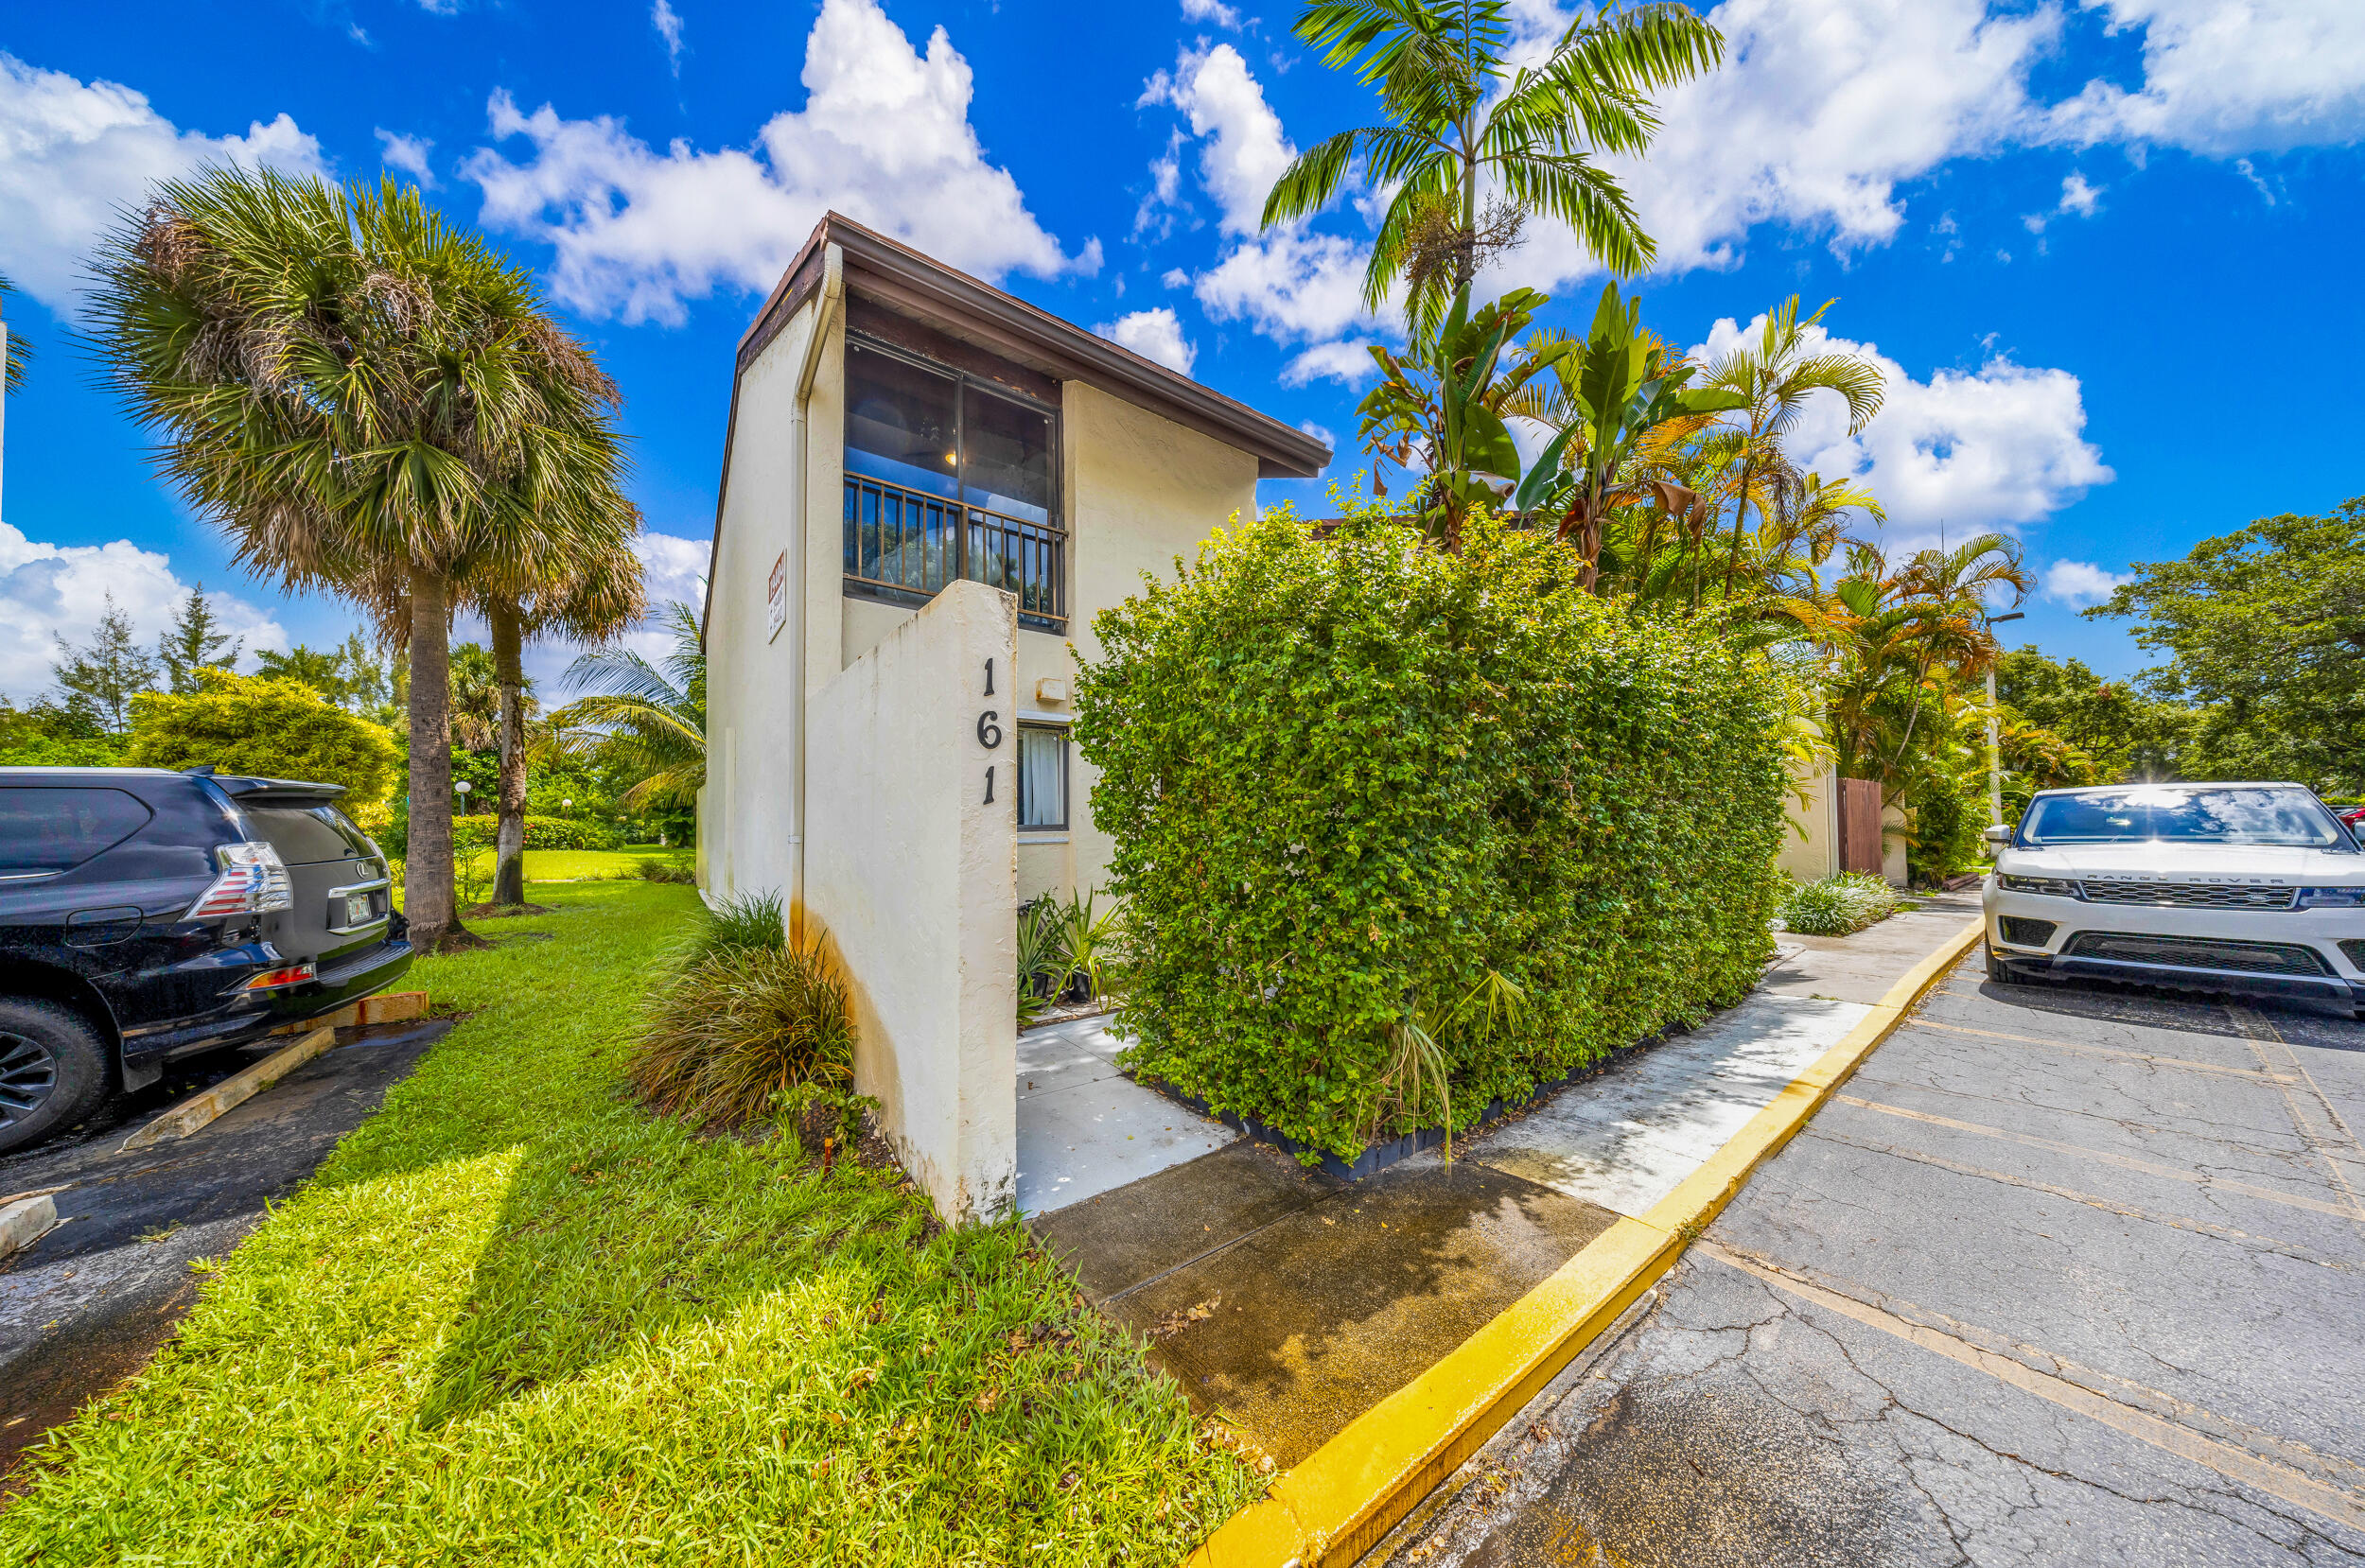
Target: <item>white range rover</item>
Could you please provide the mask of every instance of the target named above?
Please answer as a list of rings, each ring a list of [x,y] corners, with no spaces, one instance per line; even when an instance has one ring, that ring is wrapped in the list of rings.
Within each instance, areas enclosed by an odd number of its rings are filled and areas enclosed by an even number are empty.
[[[2111,980],[2211,991],[2313,998],[2365,1013],[2365,855],[2356,837],[2307,788],[2285,782],[2117,786],[2041,792],[2014,829],[1989,828],[1998,855],[1983,894],[1988,974],[2002,984],[2037,976]]]

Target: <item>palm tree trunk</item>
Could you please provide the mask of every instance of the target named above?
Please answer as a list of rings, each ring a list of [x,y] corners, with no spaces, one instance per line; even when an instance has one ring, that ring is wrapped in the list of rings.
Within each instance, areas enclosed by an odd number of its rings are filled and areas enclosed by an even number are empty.
[[[409,831],[406,858],[405,909],[414,948],[430,954],[471,939],[457,918],[453,875],[448,651],[448,584],[443,575],[426,566],[412,566],[410,576],[410,683]]]
[[[1736,515],[1733,543],[1725,576],[1724,596],[1728,603],[1732,598],[1748,504],[1749,483],[1752,476],[1753,461],[1744,456],[1742,472],[1742,482],[1736,501]]]
[[[492,653],[499,696],[499,768],[497,841],[497,866],[492,900],[498,905],[512,906],[526,902],[522,861],[527,784],[522,686],[520,618],[516,603],[503,601],[493,603],[487,613]]]

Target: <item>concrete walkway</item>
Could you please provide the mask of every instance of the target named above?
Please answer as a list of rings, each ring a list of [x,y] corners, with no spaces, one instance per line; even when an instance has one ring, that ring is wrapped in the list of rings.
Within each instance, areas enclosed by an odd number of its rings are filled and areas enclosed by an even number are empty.
[[[1202,1409],[1219,1413],[1283,1467],[1293,1465],[1541,1282],[1624,1213],[1636,1215],[1682,1180],[1850,1027],[1897,979],[1963,928],[1977,900],[1955,895],[1843,940],[1786,936],[1761,987],[1742,1004],[1687,1034],[1615,1055],[1605,1070],[1544,1098],[1513,1120],[1472,1138],[1450,1163],[1432,1154],[1407,1160],[1349,1185],[1200,1119],[1114,1071],[1115,1042],[1095,1027],[1039,1031],[1022,1040],[1021,1191],[1035,1230],[1068,1260],[1100,1308],[1152,1337],[1157,1358]],[[1214,1151],[1190,1158],[1194,1139]]]
[[[1213,1152],[1241,1136],[1223,1123],[1206,1118],[1123,1075],[1113,1060],[1125,1042],[1109,1034],[1103,1015],[1039,1027],[1021,1036],[1018,1047],[1017,1202],[1022,1214],[1029,1216],[1080,1202]]]

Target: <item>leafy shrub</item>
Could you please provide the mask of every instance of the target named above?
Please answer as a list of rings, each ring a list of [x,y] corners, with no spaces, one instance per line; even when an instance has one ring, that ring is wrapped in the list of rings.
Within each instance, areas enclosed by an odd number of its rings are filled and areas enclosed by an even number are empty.
[[[1473,520],[1459,555],[1427,547],[1404,525],[1365,512],[1321,539],[1285,511],[1218,532],[1177,584],[1155,584],[1094,622],[1103,654],[1081,674],[1076,740],[1099,772],[1093,820],[1115,840],[1110,889],[1125,899],[1130,984],[1118,1019],[1137,1036],[1133,1063],[1218,1107],[1253,1115],[1305,1143],[1352,1159],[1407,1094],[1401,1050],[1407,1017],[1434,1019],[1456,1124],[1665,1026],[1738,1002],[1761,972],[1777,890],[1767,869],[1783,831],[1779,696],[1761,659],[1700,623],[1632,615],[1577,588],[1574,554],[1550,539]],[[1523,998],[1517,1028],[1478,1027],[1454,1008],[1493,975]]]
[[[1963,781],[1942,774],[1921,782],[1909,796],[1914,834],[1908,845],[1908,879],[1918,885],[1935,885],[1979,863],[1981,836],[1987,811],[1984,789],[1972,789]]]
[[[1121,915],[1116,907],[1095,913],[1096,893],[1071,895],[1064,904],[1046,896],[1020,907],[1017,942],[1017,1020],[1024,1029],[1067,994],[1079,986],[1086,1001],[1112,993],[1119,966],[1116,950]]]
[[[703,916],[681,955],[684,963],[694,963],[720,953],[787,946],[781,897],[776,893],[727,896]]]
[[[690,884],[695,882],[695,871],[691,867],[653,857],[640,859],[636,872],[641,880],[663,884]]]
[[[618,848],[622,841],[614,828],[599,821],[529,815],[524,818],[525,846],[530,849],[576,850],[604,850]],[[454,818],[455,845],[464,832],[470,844],[489,848],[497,843],[498,817],[487,812]]]
[[[355,806],[377,802],[386,797],[403,756],[391,731],[325,702],[315,689],[299,682],[243,676],[208,667],[198,671],[199,690],[186,695],[150,691],[132,697],[131,741],[126,760],[133,766],[183,769],[211,763],[223,773],[279,777],[343,785]]]
[[[1830,936],[1847,935],[1883,919],[1902,906],[1906,900],[1882,878],[1866,873],[1845,872],[1792,888],[1782,904],[1780,917],[1787,930],[1804,934]]]
[[[626,1079],[636,1096],[654,1108],[703,1126],[737,1126],[767,1114],[780,1094],[806,1083],[836,1085],[851,1079],[854,1034],[844,989],[819,945],[798,948],[784,940],[779,898],[732,899],[703,920],[672,970],[651,992],[641,1006],[641,1031],[626,1060]]]

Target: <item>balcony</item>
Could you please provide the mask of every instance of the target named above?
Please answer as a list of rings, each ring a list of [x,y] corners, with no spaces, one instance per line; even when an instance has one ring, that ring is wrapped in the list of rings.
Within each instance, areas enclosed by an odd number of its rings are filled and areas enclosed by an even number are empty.
[[[922,603],[952,582],[966,578],[1004,589],[1017,598],[1022,627],[1055,633],[1065,631],[1065,531],[1047,523],[1015,517],[869,478],[849,475],[844,481],[844,578],[849,591],[899,602]]]

